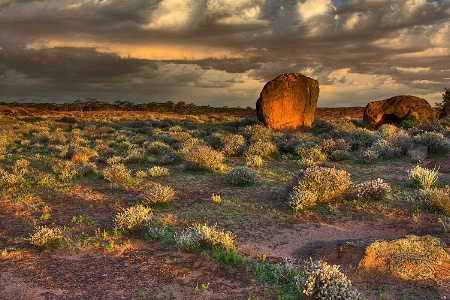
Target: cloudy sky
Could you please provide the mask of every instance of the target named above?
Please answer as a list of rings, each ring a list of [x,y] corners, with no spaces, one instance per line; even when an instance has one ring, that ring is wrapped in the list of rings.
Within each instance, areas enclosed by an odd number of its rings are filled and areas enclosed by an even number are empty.
[[[93,98],[103,101],[163,102],[167,101],[193,103],[200,105],[253,107],[265,83],[283,73],[298,72],[318,80],[320,85],[319,107],[364,106],[369,102],[403,94],[415,95],[427,99],[431,104],[442,101],[443,88],[450,88],[450,0],[192,0],[0,0],[0,101],[20,101],[70,102],[78,99]]]

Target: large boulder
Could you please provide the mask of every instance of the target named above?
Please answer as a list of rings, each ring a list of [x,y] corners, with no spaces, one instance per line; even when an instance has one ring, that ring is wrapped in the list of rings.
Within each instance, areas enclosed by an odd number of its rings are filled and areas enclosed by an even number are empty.
[[[368,129],[376,129],[384,124],[396,124],[406,119],[415,118],[422,123],[428,123],[432,121],[435,116],[435,112],[427,101],[421,98],[413,96],[404,95],[400,96],[396,96],[385,100],[370,102],[365,108],[363,116],[363,120],[364,126]]]
[[[319,82],[313,79],[297,73],[286,73],[268,82],[264,87],[256,104],[257,116],[258,120],[265,124],[270,129],[282,131],[291,131],[306,127],[310,127],[314,119],[319,93]]]

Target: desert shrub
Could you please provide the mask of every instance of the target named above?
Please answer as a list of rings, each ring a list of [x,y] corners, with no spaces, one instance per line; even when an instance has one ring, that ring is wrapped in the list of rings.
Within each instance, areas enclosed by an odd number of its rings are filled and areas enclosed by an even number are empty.
[[[442,133],[434,132],[424,132],[416,137],[416,140],[420,143],[426,145],[429,153],[435,153],[446,152],[450,151],[450,142]]]
[[[192,149],[205,145],[205,143],[203,140],[196,138],[191,137],[185,140],[185,141],[173,144],[172,146],[176,149],[181,153],[184,154],[188,153],[192,151]]]
[[[38,185],[45,186],[50,186],[56,183],[56,179],[54,175],[52,174],[42,172],[38,172],[38,173],[33,176],[35,176],[35,180]]]
[[[175,234],[174,237],[175,243],[177,248],[182,251],[191,253],[200,251],[201,247],[200,243],[202,239],[202,236],[195,230],[190,228]]]
[[[71,161],[59,161],[53,165],[52,168],[53,172],[57,175],[60,180],[65,182],[69,181],[76,175],[77,175],[76,165]]]
[[[154,183],[149,186],[144,188],[143,193],[142,192],[143,199],[142,201],[144,204],[151,205],[162,203],[172,200],[175,195],[175,191],[172,187],[159,184],[160,183]]]
[[[370,147],[373,143],[379,139],[379,135],[374,132],[371,131],[363,128],[358,128],[343,138],[348,142],[352,150],[357,150],[362,148],[366,148]]]
[[[343,150],[333,150],[328,156],[328,158],[332,161],[340,161],[347,160],[351,158],[351,154],[349,151]]]
[[[21,173],[11,172],[9,172],[0,168],[0,187],[4,189],[11,188],[12,188],[19,185],[24,182],[25,179]]]
[[[393,144],[392,142],[386,139],[382,138],[378,140],[369,148],[371,149],[376,152],[377,152],[379,156],[386,159],[390,159],[401,155],[402,149]]]
[[[153,154],[157,154],[161,155],[169,153],[173,150],[172,149],[170,146],[163,142],[159,141],[153,141],[146,145],[145,146],[149,153]]]
[[[123,158],[119,156],[113,156],[107,159],[107,163],[108,165],[119,164],[121,161],[122,163]]]
[[[87,162],[82,164],[77,165],[76,170],[78,175],[79,174],[81,176],[85,176],[91,174],[96,174],[97,172],[97,166],[95,163],[91,162]]]
[[[200,170],[204,170],[213,171],[220,170],[224,167],[222,163],[224,158],[222,153],[218,151],[214,150],[209,146],[203,145],[198,146],[194,146],[185,154],[184,158],[186,162],[187,169]]]
[[[139,162],[143,160],[145,156],[145,149],[141,148],[133,148],[128,151],[126,156],[125,159],[128,162],[135,163]]]
[[[379,153],[374,149],[367,149],[362,151],[361,155],[365,163],[368,164],[372,163],[379,159],[380,157]]]
[[[397,134],[400,130],[398,127],[392,124],[385,123],[378,128],[377,131],[382,137],[388,137]]]
[[[59,227],[54,227],[40,226],[35,229],[34,233],[30,235],[30,243],[38,247],[52,248],[57,246],[61,244],[63,236],[62,235],[62,229]]]
[[[309,158],[302,158],[298,160],[297,163],[299,165],[300,169],[305,170],[311,167],[316,166],[316,164],[313,159]]]
[[[321,147],[317,146],[316,146],[312,148],[302,147],[297,148],[297,152],[301,157],[303,159],[309,159],[316,163],[322,162],[326,160],[327,159],[327,155],[323,152],[322,151]]]
[[[431,188],[419,190],[418,193],[419,200],[420,200],[428,207],[432,209],[436,209],[444,212],[445,213],[450,213],[450,187],[446,187],[444,188]]]
[[[166,226],[157,225],[151,224],[153,225],[149,225],[148,230],[146,234],[146,239],[153,241],[157,240],[161,240],[165,238],[169,235],[169,231]]]
[[[331,132],[333,129],[333,124],[325,120],[319,119],[315,119],[312,124],[311,129],[312,132],[316,134],[320,134],[327,133]]]
[[[141,180],[147,177],[148,176],[147,172],[141,170],[137,170],[139,171],[136,171],[135,176],[136,179]]]
[[[418,165],[408,171],[408,176],[414,186],[423,189],[428,189],[436,186],[438,182],[438,169],[435,168],[431,170]]]
[[[299,176],[295,178],[296,182],[293,186],[293,191],[299,192],[308,191],[317,195],[317,202],[319,203],[328,202],[344,194],[352,183],[350,178],[350,174],[343,170],[337,170],[333,168],[314,166],[300,172]]]
[[[376,178],[378,179],[363,182],[355,185],[356,193],[359,199],[370,201],[381,201],[385,199],[385,197],[389,195],[391,191],[391,188],[388,183],[384,182],[382,178]]]
[[[269,141],[259,140],[252,143],[251,143],[244,153],[245,156],[258,156],[263,157],[268,156],[273,153],[277,150],[276,146],[271,142]]]
[[[206,224],[194,224],[192,227],[197,233],[201,238],[200,242],[207,247],[218,247],[225,250],[230,251],[234,251],[236,247],[234,243],[234,236],[231,232],[227,232],[217,229],[217,225],[210,226]]]
[[[123,184],[128,182],[132,179],[130,170],[123,164],[121,163],[114,163],[116,164],[111,164],[106,167],[105,168],[102,173],[105,180],[106,180],[111,183],[118,184]]]
[[[306,274],[302,274],[297,277],[297,288],[303,292],[303,294],[312,299],[340,299],[353,300],[362,299],[358,292],[351,289],[352,283],[339,269],[338,265],[329,265],[325,262],[315,262],[311,260],[311,261],[307,263]]]
[[[421,123],[419,119],[417,117],[413,116],[409,117],[408,117],[400,121],[398,125],[399,127],[405,129],[409,129],[413,128],[417,126]]]
[[[113,221],[116,230],[124,231],[122,232],[126,233],[134,233],[142,229],[149,224],[153,216],[151,209],[142,205],[135,205],[137,206],[130,207],[120,212],[115,216]]]
[[[150,168],[149,169],[148,171],[151,177],[162,177],[167,176],[169,175],[169,171],[167,168],[159,166],[154,166]]]
[[[322,140],[322,142],[320,146],[323,153],[328,154],[330,154],[335,151],[339,150],[346,151],[350,151],[350,146],[345,139],[339,138],[341,139],[334,139],[328,138],[330,139],[326,139]]]
[[[288,201],[288,205],[296,212],[308,210],[310,208],[316,205],[317,201],[317,194],[306,190],[304,191],[298,189],[298,187],[294,187],[294,190],[290,193]]]
[[[159,163],[164,165],[176,163],[180,161],[181,161],[181,157],[178,154],[174,153],[169,153],[160,157],[159,162]]]
[[[257,168],[262,167],[264,163],[263,159],[259,156],[253,155],[249,155],[251,156],[246,156],[245,161],[246,159],[246,166],[252,168]]]
[[[90,158],[99,156],[97,151],[93,149],[86,147],[79,146],[74,148],[72,154],[71,160],[76,163],[84,163],[88,162]]]
[[[256,172],[250,168],[245,166],[239,166],[232,168],[226,175],[226,179],[229,184],[234,185],[243,185],[255,183],[257,179]]]
[[[28,169],[28,167],[30,164],[30,162],[28,160],[24,159],[19,159],[18,161],[17,159],[12,168],[13,173],[17,174],[18,175],[25,175]]]
[[[263,125],[259,124],[255,124],[253,125],[249,125],[244,127],[243,130],[245,135],[251,143],[258,142],[256,141],[261,141],[270,142],[271,140],[271,130]]]
[[[221,144],[220,149],[225,156],[228,157],[235,157],[241,155],[244,149],[246,143],[245,139],[242,135],[236,134],[223,134],[225,135],[221,135],[219,139]]]
[[[444,216],[440,218],[439,217],[438,222],[442,224],[445,233],[449,233],[450,231],[450,217]]]

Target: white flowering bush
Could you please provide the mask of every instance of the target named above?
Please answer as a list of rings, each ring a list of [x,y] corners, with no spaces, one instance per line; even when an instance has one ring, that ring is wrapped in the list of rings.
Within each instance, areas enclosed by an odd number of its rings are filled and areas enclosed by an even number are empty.
[[[359,199],[370,201],[382,201],[385,197],[389,195],[391,191],[391,188],[389,184],[385,182],[380,178],[376,178],[378,179],[363,182],[355,185],[354,187],[357,195]]]
[[[256,172],[252,169],[248,167],[244,166],[239,166],[232,168],[226,175],[226,179],[229,184],[234,185],[242,185],[251,184],[256,182],[257,178]]]

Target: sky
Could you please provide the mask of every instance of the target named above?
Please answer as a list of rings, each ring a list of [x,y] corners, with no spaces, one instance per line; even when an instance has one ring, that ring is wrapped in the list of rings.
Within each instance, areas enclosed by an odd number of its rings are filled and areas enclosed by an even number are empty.
[[[265,83],[284,73],[297,72],[320,81],[319,107],[363,106],[372,101],[382,100],[398,95],[412,95],[421,97],[432,103],[441,102],[444,88],[450,88],[450,0],[233,0],[0,0],[0,102],[71,102],[75,100],[89,98],[101,101],[160,102],[183,102],[203,105],[237,107],[253,107]]]

